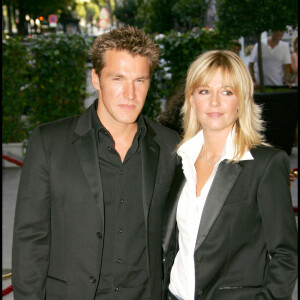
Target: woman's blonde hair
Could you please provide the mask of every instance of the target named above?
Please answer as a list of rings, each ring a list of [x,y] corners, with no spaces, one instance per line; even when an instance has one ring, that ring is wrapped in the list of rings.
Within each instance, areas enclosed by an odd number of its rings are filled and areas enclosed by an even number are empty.
[[[233,161],[238,162],[246,151],[261,144],[268,145],[265,141],[263,133],[264,129],[263,122],[261,118],[262,108],[254,102],[253,97],[254,88],[252,80],[248,70],[239,56],[232,52],[227,50],[212,50],[204,53],[197,58],[190,66],[187,73],[185,92],[185,101],[181,111],[183,116],[184,136],[183,141],[177,146],[179,147],[188,140],[192,138],[201,129],[201,125],[198,120],[195,109],[191,105],[191,97],[195,89],[200,86],[207,86],[219,68],[222,70],[224,85],[232,87],[233,90],[238,99],[239,105],[236,122],[236,138],[235,143],[236,147]]]

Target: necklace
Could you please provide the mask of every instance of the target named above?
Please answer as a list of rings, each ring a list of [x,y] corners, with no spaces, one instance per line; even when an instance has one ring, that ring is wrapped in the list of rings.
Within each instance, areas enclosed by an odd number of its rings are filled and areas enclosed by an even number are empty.
[[[209,162],[203,157],[206,155],[204,155],[206,151],[206,148],[204,144],[203,149],[203,151],[201,156],[200,159],[201,160],[202,160],[207,164],[210,166],[218,161],[220,157],[219,156],[213,160]]]

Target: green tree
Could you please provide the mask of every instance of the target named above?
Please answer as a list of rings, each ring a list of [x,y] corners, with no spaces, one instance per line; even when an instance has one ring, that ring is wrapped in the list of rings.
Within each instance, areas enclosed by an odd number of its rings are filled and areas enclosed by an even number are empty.
[[[258,43],[258,61],[259,73],[261,80],[260,90],[263,92],[264,88],[261,47],[261,33],[270,30],[285,30],[287,25],[289,25],[296,29],[298,21],[298,0],[247,0],[243,1],[237,0],[218,0],[218,15],[219,19],[217,26],[222,33],[230,39],[238,38],[244,36],[256,35]]]
[[[98,5],[97,5],[94,3],[86,3],[85,7],[86,13],[86,19],[87,23],[92,23],[93,20],[99,18],[99,15],[100,11]]]
[[[158,32],[156,33],[161,33],[169,31],[173,29],[175,24],[174,14],[172,10],[173,6],[176,4],[177,0],[150,0],[144,2],[139,6],[137,19],[139,22],[143,21],[144,23],[145,30],[151,33]]]
[[[146,31],[150,33],[156,33],[154,32],[163,33],[172,30],[183,32],[190,30],[194,27],[204,27],[204,19],[208,6],[208,2],[204,0],[147,0],[149,1],[136,0],[138,9],[137,10],[137,14],[135,18],[137,25],[142,24]]]
[[[138,22],[139,23],[136,19],[136,17],[138,9],[139,4],[137,0],[124,0],[123,3],[115,8],[115,12],[114,12],[117,19],[121,22],[125,24],[128,24],[132,26],[138,26]]]
[[[204,0],[180,0],[173,6],[172,10],[174,14],[175,20],[181,30],[180,31],[184,31],[190,30],[195,27],[204,27],[204,22],[205,16],[208,6],[208,1]]]

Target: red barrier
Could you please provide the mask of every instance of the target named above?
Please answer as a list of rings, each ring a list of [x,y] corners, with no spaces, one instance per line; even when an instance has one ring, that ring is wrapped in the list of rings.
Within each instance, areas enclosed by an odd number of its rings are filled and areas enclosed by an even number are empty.
[[[23,162],[13,158],[9,157],[8,155],[2,154],[2,159],[4,159],[17,165],[21,167],[23,166]]]
[[[2,290],[2,297],[6,295],[7,295],[13,291],[13,286],[11,285],[6,288],[7,289]]]

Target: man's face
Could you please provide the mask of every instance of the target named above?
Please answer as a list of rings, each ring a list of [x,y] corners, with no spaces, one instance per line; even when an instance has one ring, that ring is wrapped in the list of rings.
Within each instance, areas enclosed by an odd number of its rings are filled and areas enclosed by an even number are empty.
[[[99,78],[94,69],[92,71],[92,81],[94,86],[98,91],[98,107],[97,112],[100,119],[104,126],[120,127],[120,125],[127,125],[135,123],[143,107],[150,84],[149,66],[149,62],[148,58],[139,55],[133,56],[126,51],[108,50],[105,53],[105,63]]]
[[[276,30],[278,31],[274,31],[272,34],[272,38],[277,41],[280,41],[284,34],[284,31]]]

